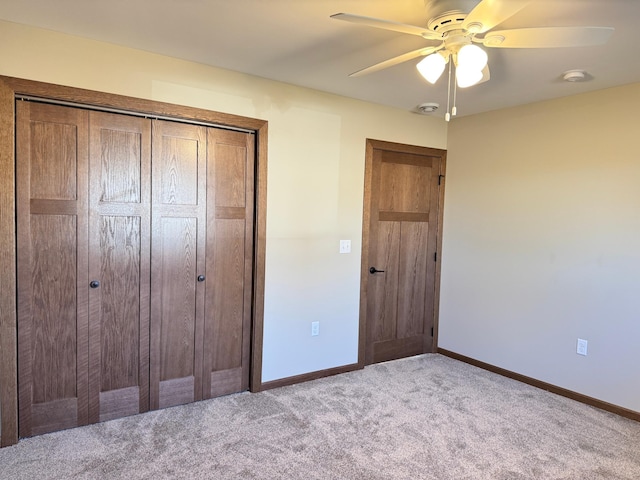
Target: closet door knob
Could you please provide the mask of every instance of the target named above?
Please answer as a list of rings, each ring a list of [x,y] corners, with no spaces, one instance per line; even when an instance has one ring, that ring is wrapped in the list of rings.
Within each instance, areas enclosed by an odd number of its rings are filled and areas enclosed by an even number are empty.
[[[382,273],[386,272],[383,270],[379,270],[374,267],[370,267],[369,271],[370,273],[371,274]]]
[[[204,275],[200,275],[197,277],[197,281],[199,282],[203,282],[205,280],[205,276]]]
[[[89,286],[94,289],[99,287],[100,286],[100,282],[96,280],[94,280],[90,282]]]

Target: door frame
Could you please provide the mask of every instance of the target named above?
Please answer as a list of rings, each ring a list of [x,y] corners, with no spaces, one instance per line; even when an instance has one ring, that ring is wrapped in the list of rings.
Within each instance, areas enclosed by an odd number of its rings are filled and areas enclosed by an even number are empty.
[[[366,138],[366,144],[362,236],[359,319],[358,367],[363,368],[366,364],[367,312],[367,296],[369,277],[369,247],[370,243],[369,228],[371,217],[372,190],[374,150],[379,149],[403,153],[438,156],[442,159],[439,181],[438,215],[436,241],[436,261],[434,285],[434,298],[433,321],[434,331],[431,350],[435,352],[437,348],[440,289],[442,237],[443,223],[443,214],[447,150],[409,145]]]
[[[254,260],[250,374],[250,391],[257,392],[263,389],[262,374],[266,232],[267,166],[268,121],[155,101],[4,76],[0,76],[0,447],[16,444],[18,440],[17,337],[16,283],[15,144],[15,101],[22,96],[38,98],[53,102],[95,108],[114,112],[138,114],[180,121],[205,123],[225,127],[253,131],[256,137]]]

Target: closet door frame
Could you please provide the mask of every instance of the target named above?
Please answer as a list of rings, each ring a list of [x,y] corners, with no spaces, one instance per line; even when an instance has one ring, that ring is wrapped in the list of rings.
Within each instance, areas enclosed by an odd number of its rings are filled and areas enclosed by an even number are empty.
[[[0,447],[12,445],[18,442],[17,330],[16,289],[16,239],[15,168],[15,103],[22,97],[36,98],[55,103],[69,104],[102,110],[144,115],[185,122],[199,122],[234,129],[254,131],[256,160],[255,173],[254,261],[253,272],[254,279],[252,311],[250,391],[257,392],[263,390],[262,375],[262,363],[266,229],[267,153],[268,121],[166,103],[4,76],[0,76],[0,343]]]

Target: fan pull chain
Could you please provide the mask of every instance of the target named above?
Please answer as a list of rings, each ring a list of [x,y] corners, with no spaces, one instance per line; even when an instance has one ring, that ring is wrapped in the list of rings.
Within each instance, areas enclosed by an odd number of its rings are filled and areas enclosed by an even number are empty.
[[[454,88],[453,101],[453,105],[451,113],[452,116],[456,116],[457,112],[457,82],[454,77]]]
[[[449,122],[451,117],[450,110],[451,88],[451,73],[452,69],[451,64],[453,63],[451,59],[449,62],[448,80],[448,84],[447,105],[447,111],[445,117],[445,121]]]

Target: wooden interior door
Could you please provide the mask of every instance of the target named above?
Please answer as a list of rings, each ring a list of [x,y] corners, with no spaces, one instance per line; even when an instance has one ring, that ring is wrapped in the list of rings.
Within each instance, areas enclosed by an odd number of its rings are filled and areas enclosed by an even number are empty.
[[[16,107],[17,212],[18,329],[19,435],[25,437],[88,424],[88,268],[87,207],[88,113],[80,109],[18,101]]]
[[[361,312],[364,316],[366,336],[365,347],[365,363],[370,364],[435,351],[433,334],[436,275],[436,252],[441,204],[439,181],[444,168],[445,152],[440,150],[369,140],[367,146],[367,158],[365,180],[365,233],[363,253],[363,272]]]
[[[211,128],[208,132],[207,165],[207,223],[206,274],[207,280],[205,314],[205,333],[203,397],[208,398],[246,390],[249,386],[249,378],[253,259],[254,177],[254,135]]]
[[[152,127],[152,222],[151,291],[150,408],[155,409],[187,403],[202,399],[203,347],[204,327],[206,217],[206,127],[154,120]]]
[[[89,422],[103,421],[147,411],[149,407],[149,321],[150,283],[151,121],[144,118],[90,111],[90,169],[89,232],[90,238],[89,263]]]

